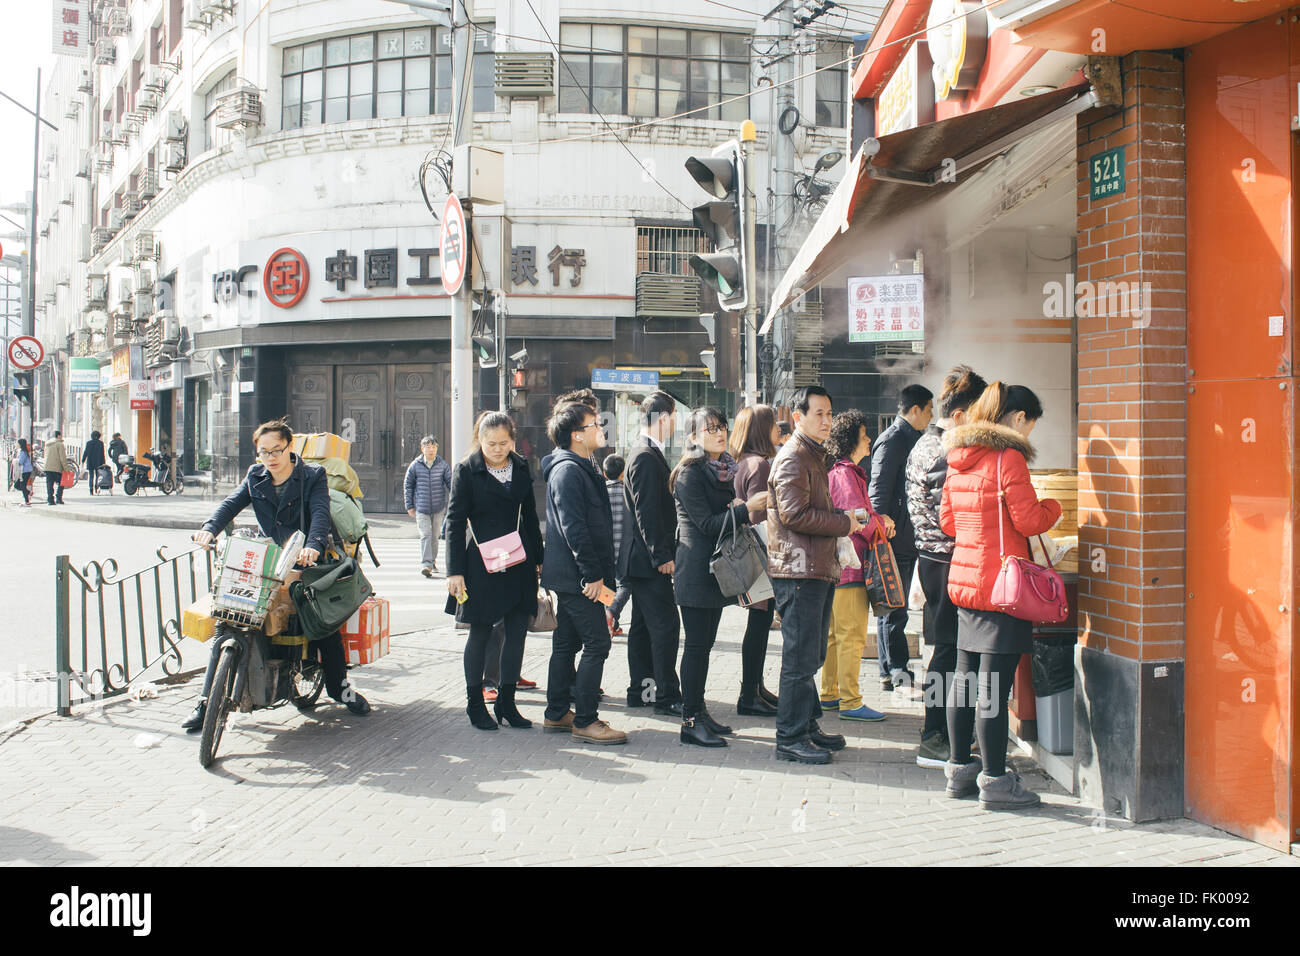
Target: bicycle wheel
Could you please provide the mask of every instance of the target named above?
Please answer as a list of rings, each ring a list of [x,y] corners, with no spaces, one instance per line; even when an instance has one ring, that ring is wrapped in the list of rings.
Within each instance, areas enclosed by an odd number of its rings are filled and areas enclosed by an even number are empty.
[[[291,698],[294,705],[300,709],[309,709],[314,707],[322,692],[324,685],[324,678],[323,669],[319,663],[314,661],[308,661],[303,663],[301,671],[293,676],[295,693]]]
[[[232,697],[238,652],[234,646],[223,649],[216,668],[212,685],[213,689],[204,718],[199,752],[200,762],[203,767],[209,767],[214,761],[229,713],[233,705]]]
[[[175,490],[175,482],[171,475],[168,475],[164,480],[160,489],[167,495],[172,494]]]
[[[185,484],[183,476],[177,476],[175,483],[175,493],[179,495],[184,493],[185,488]]]

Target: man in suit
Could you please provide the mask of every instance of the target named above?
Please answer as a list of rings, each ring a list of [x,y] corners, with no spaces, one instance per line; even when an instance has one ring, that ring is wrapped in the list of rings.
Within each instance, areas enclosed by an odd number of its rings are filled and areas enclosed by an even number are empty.
[[[681,689],[676,667],[680,636],[680,620],[672,586],[677,524],[675,503],[669,488],[670,468],[663,451],[675,428],[675,400],[667,393],[655,390],[641,404],[641,434],[628,452],[623,494],[632,523],[624,532],[626,541],[620,555],[619,578],[625,581],[632,594],[633,609],[627,641],[630,682],[627,694],[628,707],[653,706],[657,714],[681,717]]]

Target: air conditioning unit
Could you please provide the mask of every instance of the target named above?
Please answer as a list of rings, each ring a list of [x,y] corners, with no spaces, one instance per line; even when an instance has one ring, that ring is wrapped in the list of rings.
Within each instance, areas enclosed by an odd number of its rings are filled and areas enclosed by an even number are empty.
[[[141,231],[134,238],[133,252],[135,261],[156,260],[157,256],[157,248],[153,232]]]
[[[228,90],[217,95],[216,104],[215,126],[226,129],[245,128],[262,125],[262,106],[260,92],[250,84]]]
[[[177,314],[171,310],[160,310],[155,315],[155,321],[161,325],[162,343],[175,345],[179,343],[181,331]]]
[[[119,313],[114,315],[112,331],[114,338],[121,340],[128,339],[134,334],[133,319],[132,315],[128,313]]]
[[[121,210],[123,219],[128,220],[133,218],[139,213],[143,206],[136,192],[128,192],[123,195]]]
[[[124,216],[121,208],[115,208],[109,211],[109,229],[114,235],[121,230],[124,223]]]
[[[64,113],[66,119],[75,119],[79,116],[81,105],[80,99],[76,98],[70,98]]]
[[[94,168],[94,162],[92,152],[86,151],[81,155],[75,175],[80,178],[89,178]]]
[[[185,26],[206,31],[213,19],[203,9],[205,5],[198,0],[186,0],[184,10]]]
[[[106,278],[103,274],[91,273],[86,276],[85,297],[85,305],[87,309],[104,308],[106,304],[106,291],[107,285]]]
[[[152,273],[146,270],[142,269],[136,275],[135,290],[136,298],[148,297],[152,300],[155,285]]]
[[[103,128],[101,135],[102,140],[116,146],[126,145],[126,137],[125,132],[120,124],[112,123],[107,123]]]
[[[129,278],[119,278],[118,283],[117,294],[115,302],[119,311],[130,304],[133,297],[133,281]]]
[[[142,119],[146,119],[156,113],[158,109],[160,101],[159,93],[146,90],[140,93],[137,100],[137,111],[142,115]]]
[[[555,72],[554,59],[551,53],[512,53],[497,53],[494,58],[494,83],[496,95],[506,97],[533,97],[554,95],[554,85]]]
[[[114,159],[113,146],[106,142],[101,142],[100,147],[96,155],[96,171],[102,174],[106,174],[111,172],[114,164]]]
[[[164,141],[171,143],[185,142],[187,133],[187,122],[183,113],[178,110],[169,110],[166,116],[164,135]]]
[[[49,179],[51,171],[51,162],[44,162],[40,164],[39,175],[40,179]]]
[[[697,317],[699,313],[700,279],[695,276],[680,276],[650,273],[643,273],[636,276],[635,287],[635,306],[637,315],[643,317]]]
[[[153,316],[153,297],[151,293],[146,295],[137,295],[134,300],[133,307],[133,313],[134,321],[138,323],[146,322]]]
[[[93,227],[90,232],[91,240],[91,249],[92,255],[96,255],[105,248],[112,239],[113,233],[108,227]]]
[[[164,169],[169,172],[175,173],[180,171],[186,166],[186,152],[184,143],[175,142],[166,144],[167,148]]]
[[[94,91],[94,75],[92,71],[89,67],[81,67],[79,70],[79,77],[76,89],[81,93],[92,94]]]
[[[77,242],[78,248],[78,261],[82,263],[88,262],[92,255],[92,234],[89,230],[79,234]]]
[[[220,17],[233,11],[233,4],[227,0],[198,0],[198,5],[202,13],[214,18]]]
[[[169,78],[169,73],[160,65],[151,65],[146,69],[143,86],[146,90],[160,95],[165,92]]]
[[[115,63],[116,55],[114,40],[108,37],[101,37],[95,40],[93,48],[93,62],[97,65],[111,65]]]
[[[139,134],[144,118],[141,114],[135,111],[129,111],[124,114],[120,127],[122,134],[128,141],[133,139]]]
[[[151,167],[147,167],[141,171],[138,179],[137,192],[142,201],[154,198],[159,192],[159,180],[157,170]]]
[[[102,21],[104,32],[111,37],[129,37],[131,33],[131,19],[127,10],[119,7],[110,7],[104,11]]]

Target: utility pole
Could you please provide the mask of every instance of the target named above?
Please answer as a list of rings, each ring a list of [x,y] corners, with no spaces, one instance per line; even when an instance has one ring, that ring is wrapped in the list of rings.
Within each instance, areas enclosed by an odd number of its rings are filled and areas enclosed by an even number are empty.
[[[35,335],[35,294],[38,232],[37,225],[40,125],[41,70],[38,66],[36,77],[36,83],[32,178],[28,243],[27,276],[27,309],[24,321],[24,334]],[[37,416],[33,408],[32,420]]]
[[[473,437],[474,368],[471,329],[473,307],[471,276],[467,274],[458,292],[451,297],[450,347],[451,351],[451,449],[453,461],[459,461],[469,453]],[[453,157],[462,156],[460,147],[469,143],[472,132],[472,106],[473,100],[471,60],[473,47],[472,0],[451,0],[453,61],[452,86]],[[468,190],[468,164],[453,162],[452,191],[461,196]],[[472,235],[472,224],[467,221],[467,243]],[[467,220],[473,216],[469,208]]]
[[[745,286],[748,291],[746,308],[742,314],[744,326],[744,396],[746,405],[752,406],[758,403],[758,370],[757,337],[758,299],[756,241],[756,203],[754,183],[757,178],[752,159],[756,131],[753,123],[748,121],[741,127],[740,148],[743,157],[744,178],[741,184],[741,201],[744,205],[744,232]]]
[[[771,275],[780,277],[791,263],[788,246],[788,227],[792,218],[794,153],[792,137],[781,132],[779,128],[788,109],[797,107],[795,91],[792,86],[795,63],[793,53],[793,0],[782,0],[775,14],[778,25],[777,67],[775,92],[777,128],[771,130],[774,173],[774,230],[768,238],[775,251],[775,268]],[[788,316],[783,312],[777,315],[771,332],[777,352],[774,367],[774,388],[770,400],[774,403],[784,403],[790,397],[789,376],[784,370],[784,362],[793,358],[793,333],[787,328]]]
[[[494,325],[497,342],[498,377],[498,404],[501,411],[508,412],[508,369],[506,353],[506,311],[507,307],[505,294],[504,290],[496,290],[493,294],[495,320]]]

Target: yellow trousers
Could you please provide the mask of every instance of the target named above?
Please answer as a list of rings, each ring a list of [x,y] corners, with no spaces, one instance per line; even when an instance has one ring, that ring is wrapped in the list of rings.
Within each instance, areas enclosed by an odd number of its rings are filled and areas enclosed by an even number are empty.
[[[824,701],[839,700],[840,711],[856,709],[863,704],[859,680],[862,653],[868,631],[868,622],[871,612],[865,586],[858,585],[835,589],[831,614],[826,657],[822,670],[820,698]]]

